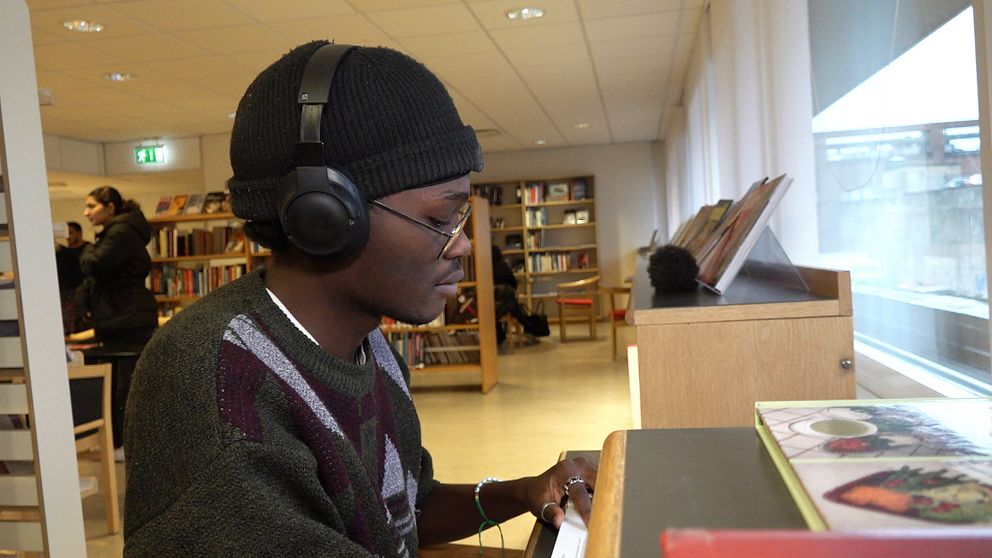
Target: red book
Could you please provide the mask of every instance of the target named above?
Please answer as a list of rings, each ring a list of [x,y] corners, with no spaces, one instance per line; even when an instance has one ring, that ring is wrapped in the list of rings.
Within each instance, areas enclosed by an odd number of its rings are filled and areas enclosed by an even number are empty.
[[[992,556],[992,529],[960,528],[921,530],[810,531],[802,530],[733,530],[669,529],[660,534],[661,556],[667,558],[875,558],[883,557],[916,558],[951,557],[960,558],[984,558]]]

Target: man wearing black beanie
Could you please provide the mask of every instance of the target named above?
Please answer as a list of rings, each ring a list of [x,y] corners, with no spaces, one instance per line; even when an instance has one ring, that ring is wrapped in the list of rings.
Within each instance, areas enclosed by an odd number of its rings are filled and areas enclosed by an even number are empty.
[[[246,220],[247,235],[273,250],[268,266],[210,293],[162,327],[144,351],[133,380],[126,424],[127,486],[125,512],[125,556],[416,556],[418,546],[463,538],[527,511],[558,527],[564,518],[560,504],[567,495],[587,521],[596,469],[585,460],[564,460],[540,475],[509,481],[487,478],[474,485],[443,484],[434,479],[431,456],[421,445],[420,425],[409,390],[409,372],[377,328],[383,316],[424,324],[440,314],[463,274],[459,260],[472,250],[462,229],[468,216],[469,172],[482,170],[481,150],[471,128],[464,125],[443,85],[426,67],[397,51],[381,48],[331,46],[318,41],[294,49],[261,73],[249,87],[239,105],[231,140],[232,179],[228,182],[235,214]],[[333,195],[311,192],[312,170],[332,184]],[[308,83],[331,83],[325,102],[312,100]]]

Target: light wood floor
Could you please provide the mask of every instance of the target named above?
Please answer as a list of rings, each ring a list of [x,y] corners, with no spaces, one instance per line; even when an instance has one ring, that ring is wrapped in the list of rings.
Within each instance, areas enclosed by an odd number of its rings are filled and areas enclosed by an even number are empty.
[[[431,451],[438,479],[445,482],[474,484],[487,475],[508,478],[538,474],[548,468],[564,449],[600,449],[604,439],[611,431],[631,428],[626,362],[622,355],[616,361],[610,357],[609,324],[600,324],[598,341],[578,341],[588,330],[576,324],[569,328],[569,344],[558,343],[556,327],[552,326],[552,336],[542,339],[540,344],[519,349],[513,354],[499,355],[499,384],[486,396],[471,387],[449,387],[456,383],[473,379],[463,376],[415,376],[414,400],[421,418],[425,446]],[[101,497],[84,498],[83,506],[89,558],[114,558],[122,556],[123,540],[121,536],[106,536]],[[502,524],[506,548],[524,548],[535,518],[526,515]],[[483,534],[485,546],[499,547],[499,538],[494,529]],[[633,328],[620,329],[621,346],[633,342]],[[95,474],[96,463],[81,461],[80,474]],[[125,485],[123,464],[118,464],[118,473],[122,502]],[[477,544],[477,539],[465,539],[464,544]]]

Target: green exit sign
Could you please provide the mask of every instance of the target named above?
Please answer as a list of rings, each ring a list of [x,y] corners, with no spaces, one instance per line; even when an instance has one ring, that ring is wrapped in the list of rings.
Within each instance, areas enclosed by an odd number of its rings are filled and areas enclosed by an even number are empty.
[[[160,164],[165,163],[165,146],[146,146],[134,148],[135,163],[139,165],[148,164]]]

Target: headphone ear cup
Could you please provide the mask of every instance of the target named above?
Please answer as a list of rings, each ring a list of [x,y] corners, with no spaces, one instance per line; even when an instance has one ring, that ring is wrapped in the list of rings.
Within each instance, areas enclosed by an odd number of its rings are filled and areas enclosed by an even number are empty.
[[[280,186],[279,198],[280,218],[284,233],[293,245],[307,256],[333,260],[345,259],[355,254],[366,242],[369,228],[367,207],[356,186],[347,176],[333,168],[325,167],[297,167],[284,178]]]

